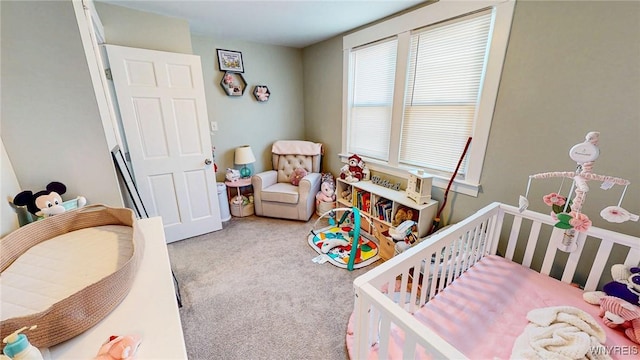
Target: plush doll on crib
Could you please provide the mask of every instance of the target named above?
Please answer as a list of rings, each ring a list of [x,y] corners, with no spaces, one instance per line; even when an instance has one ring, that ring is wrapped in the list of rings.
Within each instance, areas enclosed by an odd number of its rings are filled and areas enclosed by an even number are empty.
[[[616,264],[612,266],[611,272],[613,280],[603,286],[603,291],[593,291],[583,293],[583,299],[588,303],[600,306],[600,315],[603,319],[604,324],[609,327],[614,328],[621,327],[627,336],[636,343],[640,343],[640,305],[640,268],[636,267],[628,267],[623,264]]]

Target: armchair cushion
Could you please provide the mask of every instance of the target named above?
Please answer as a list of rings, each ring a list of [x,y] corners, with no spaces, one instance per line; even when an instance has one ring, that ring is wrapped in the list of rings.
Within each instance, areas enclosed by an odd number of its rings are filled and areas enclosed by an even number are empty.
[[[298,187],[293,185],[289,183],[277,183],[262,190],[262,201],[280,202],[281,203],[297,204],[299,197]]]

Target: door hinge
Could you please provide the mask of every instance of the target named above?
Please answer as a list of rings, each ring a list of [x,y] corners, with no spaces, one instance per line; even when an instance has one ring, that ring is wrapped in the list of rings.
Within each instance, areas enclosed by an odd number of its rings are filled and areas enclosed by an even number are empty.
[[[126,160],[126,161],[131,162],[131,157],[129,152],[125,152],[124,156]]]
[[[112,75],[111,70],[110,68],[106,68],[105,71],[105,75],[108,80],[112,80]]]

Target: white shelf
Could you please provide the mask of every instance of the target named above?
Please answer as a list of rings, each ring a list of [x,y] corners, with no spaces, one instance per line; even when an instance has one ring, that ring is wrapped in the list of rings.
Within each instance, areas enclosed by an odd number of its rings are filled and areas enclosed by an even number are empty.
[[[438,201],[431,199],[427,204],[419,204],[407,197],[405,191],[398,191],[374,184],[370,181],[362,181],[351,183],[345,181],[341,179],[337,179],[336,195],[337,206],[356,206],[365,214],[374,220],[387,226],[391,226],[391,221],[386,221],[372,215],[372,209],[377,201],[382,198],[391,201],[391,220],[395,217],[397,211],[401,206],[410,209],[417,211],[418,215],[417,224],[419,238],[425,237],[428,233],[430,229],[438,207]],[[365,211],[353,201],[354,195],[358,190],[370,194],[371,206]],[[349,201],[342,196],[342,192],[350,188],[351,190],[351,201]]]

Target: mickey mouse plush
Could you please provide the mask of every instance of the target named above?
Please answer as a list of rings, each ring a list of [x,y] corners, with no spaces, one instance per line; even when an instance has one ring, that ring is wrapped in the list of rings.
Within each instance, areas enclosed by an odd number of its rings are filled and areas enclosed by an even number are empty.
[[[32,191],[28,190],[22,192],[16,195],[13,201],[14,204],[20,206],[26,206],[29,212],[37,216],[45,217],[65,212],[66,208],[63,204],[62,197],[60,196],[66,192],[66,186],[59,182],[51,182],[46,186],[46,190],[39,191],[34,194]],[[86,199],[80,196],[73,200],[78,202],[73,208],[78,207],[83,207],[86,203]]]

